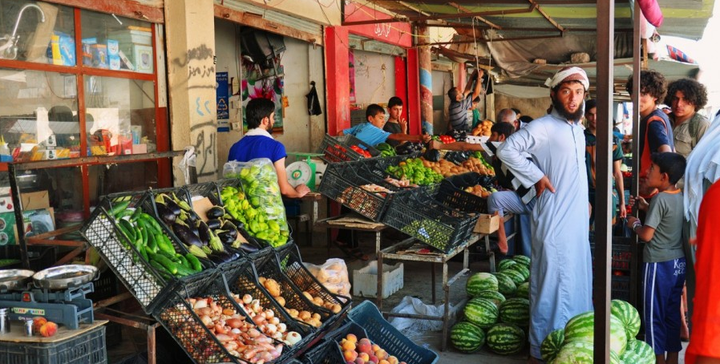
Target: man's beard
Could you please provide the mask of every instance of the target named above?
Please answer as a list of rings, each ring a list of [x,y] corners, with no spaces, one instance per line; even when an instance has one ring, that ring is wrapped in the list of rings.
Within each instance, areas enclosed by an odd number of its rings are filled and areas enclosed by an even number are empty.
[[[578,108],[575,112],[571,112],[565,108],[565,105],[561,101],[556,98],[552,99],[553,106],[560,116],[568,120],[577,121],[575,120],[580,120],[583,115],[584,111],[582,107],[578,107]]]

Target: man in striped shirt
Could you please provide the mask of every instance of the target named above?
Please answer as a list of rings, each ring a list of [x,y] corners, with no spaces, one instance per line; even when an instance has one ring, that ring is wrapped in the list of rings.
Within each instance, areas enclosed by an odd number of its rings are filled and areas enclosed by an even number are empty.
[[[448,97],[450,98],[449,113],[449,130],[463,131],[468,132],[470,125],[468,122],[468,111],[472,105],[472,101],[480,95],[482,81],[481,83],[480,81],[483,76],[484,72],[482,69],[478,69],[470,77],[464,91],[461,91],[459,87],[454,87],[448,91]]]

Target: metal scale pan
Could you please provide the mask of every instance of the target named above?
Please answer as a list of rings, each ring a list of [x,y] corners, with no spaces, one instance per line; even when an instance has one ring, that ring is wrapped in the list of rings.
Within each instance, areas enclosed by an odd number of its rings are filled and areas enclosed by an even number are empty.
[[[61,266],[53,267],[38,272],[33,275],[34,282],[37,287],[54,290],[61,289],[65,289],[73,287],[78,287],[93,280],[97,277],[98,271],[96,267],[89,265],[65,265]]]
[[[0,270],[0,291],[8,291],[18,289],[22,289],[26,288],[26,285],[29,280],[36,272],[30,270],[14,269],[8,269],[6,270]]]

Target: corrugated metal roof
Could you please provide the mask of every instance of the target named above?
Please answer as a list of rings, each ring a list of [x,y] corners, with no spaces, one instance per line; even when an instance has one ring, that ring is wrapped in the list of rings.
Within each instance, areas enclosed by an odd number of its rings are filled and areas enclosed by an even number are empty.
[[[297,16],[287,14],[277,11],[267,10],[261,7],[245,2],[242,0],[215,0],[215,4],[221,4],[225,7],[235,10],[250,13],[262,15],[264,19],[296,29],[317,36],[317,39],[323,39],[323,30],[322,25],[314,23],[310,21],[302,19]]]

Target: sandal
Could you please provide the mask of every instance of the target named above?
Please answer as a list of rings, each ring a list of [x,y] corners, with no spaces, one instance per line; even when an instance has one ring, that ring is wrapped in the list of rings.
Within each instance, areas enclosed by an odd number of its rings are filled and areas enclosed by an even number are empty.
[[[357,247],[352,247],[346,243],[339,241],[335,241],[334,244],[337,247],[349,258],[358,259],[358,260],[367,261],[369,260],[369,256],[365,254]]]

